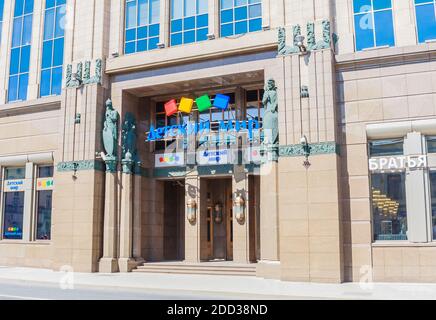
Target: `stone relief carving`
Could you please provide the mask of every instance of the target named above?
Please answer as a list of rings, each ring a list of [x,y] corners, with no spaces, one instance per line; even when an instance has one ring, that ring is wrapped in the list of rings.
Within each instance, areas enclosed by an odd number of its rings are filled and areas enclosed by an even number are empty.
[[[74,80],[72,71],[73,67],[70,63],[67,67],[66,80],[66,87],[70,88],[73,87],[78,87],[83,84],[85,85],[92,84],[102,84],[102,59],[97,59],[95,62],[95,75],[91,78],[91,61],[85,61],[85,63],[79,62],[77,65],[77,75]],[[84,64],[84,70],[82,69]]]
[[[301,29],[298,25],[293,27],[293,46],[287,46],[286,43],[286,32],[285,28],[281,27],[278,30],[278,54],[281,55],[285,55],[295,53],[299,53],[300,51],[298,47],[297,45],[296,47],[296,37],[300,34],[297,32],[301,32]]]
[[[273,161],[277,161],[278,159],[279,132],[278,121],[278,97],[276,84],[274,79],[269,79],[265,87],[265,90],[262,102],[265,108],[264,122],[264,126],[265,136],[264,142],[270,155]]]

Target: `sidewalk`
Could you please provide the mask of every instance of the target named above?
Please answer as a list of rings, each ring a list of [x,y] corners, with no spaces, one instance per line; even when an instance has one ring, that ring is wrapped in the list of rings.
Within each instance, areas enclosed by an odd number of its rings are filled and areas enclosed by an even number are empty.
[[[73,282],[75,286],[81,286],[148,290],[182,291],[216,293],[231,293],[257,295],[261,298],[275,297],[279,296],[284,299],[299,297],[303,298],[344,299],[436,299],[436,284],[390,284],[386,283],[366,284],[362,287],[357,283],[333,284],[321,284],[293,283],[274,280],[268,280],[252,277],[193,275],[147,274],[142,273],[116,274],[96,274],[56,272],[51,270],[26,268],[0,267],[0,280],[7,280],[33,282],[59,285]]]

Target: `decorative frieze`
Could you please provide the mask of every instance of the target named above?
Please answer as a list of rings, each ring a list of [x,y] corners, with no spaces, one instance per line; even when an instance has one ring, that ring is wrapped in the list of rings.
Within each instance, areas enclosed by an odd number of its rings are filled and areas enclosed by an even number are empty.
[[[84,65],[83,62],[79,62],[77,65],[76,73],[73,73],[73,65],[68,63],[66,70],[66,88],[76,88],[82,85],[95,84],[102,85],[102,59],[97,59],[95,62],[95,75],[91,77],[91,61],[85,61]]]
[[[57,164],[57,171],[62,172],[66,172],[87,171],[93,170],[100,171],[104,171],[105,169],[104,163],[102,161],[94,160],[84,160],[80,161],[62,162],[61,162]]]
[[[309,150],[305,150],[304,146],[300,144],[281,146],[279,150],[280,157],[302,157],[306,155],[308,151],[311,156],[315,155],[328,154],[339,154],[339,146],[334,142],[324,142],[322,143],[309,144],[308,147]]]

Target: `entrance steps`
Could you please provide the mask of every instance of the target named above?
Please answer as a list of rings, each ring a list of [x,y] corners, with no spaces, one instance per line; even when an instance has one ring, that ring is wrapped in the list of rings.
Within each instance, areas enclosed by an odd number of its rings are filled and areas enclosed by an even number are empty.
[[[208,262],[198,263],[176,262],[153,262],[149,263],[144,263],[132,272],[154,273],[177,274],[195,274],[237,276],[256,276],[256,264],[238,264],[230,262]]]

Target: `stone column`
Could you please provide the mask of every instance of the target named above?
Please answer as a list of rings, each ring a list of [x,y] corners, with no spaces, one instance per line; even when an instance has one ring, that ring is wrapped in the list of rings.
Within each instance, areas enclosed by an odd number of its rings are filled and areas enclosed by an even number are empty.
[[[23,216],[24,214],[23,221],[23,241],[31,241],[33,237],[32,216],[33,209],[34,187],[33,178],[35,174],[35,168],[34,163],[28,162],[25,166],[25,191],[24,189],[25,196],[24,209]]]
[[[142,256],[142,177],[139,169],[137,173],[134,177],[133,203],[133,246],[132,244],[133,250],[133,257],[137,264],[141,264],[145,262]]]
[[[106,171],[104,219],[103,236],[103,256],[100,260],[99,265],[99,272],[104,273],[111,273],[118,272],[117,249],[117,223],[118,201],[118,185],[117,160],[110,160],[106,162],[107,169]]]
[[[200,228],[201,224],[200,215],[201,211],[200,200],[200,178],[196,175],[191,176],[187,176],[185,183],[185,219],[187,219],[185,223],[185,262],[201,262],[201,245]],[[196,208],[195,209],[196,218],[195,221],[189,221],[188,218],[189,213],[188,204],[193,201],[195,201]]]
[[[132,244],[133,236],[133,177],[132,168],[133,162],[130,160],[123,160],[122,186],[121,193],[121,201],[120,224],[120,249],[119,266],[120,272],[129,272],[137,265],[133,258]]]
[[[257,274],[259,277],[279,279],[280,275],[279,235],[278,190],[278,163],[274,161],[261,165],[260,190],[260,243],[261,259],[258,264],[257,269]]]
[[[250,251],[249,240],[250,242],[249,226],[251,222],[249,218],[249,206],[248,177],[245,171],[245,165],[237,165],[235,169],[232,181],[233,206],[233,261],[236,263],[250,263]],[[237,213],[237,209],[234,204],[239,200],[243,200],[244,204],[239,206],[241,211]]]

